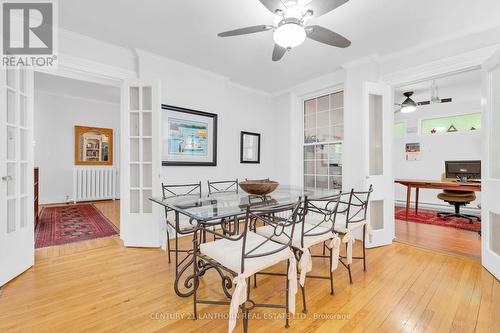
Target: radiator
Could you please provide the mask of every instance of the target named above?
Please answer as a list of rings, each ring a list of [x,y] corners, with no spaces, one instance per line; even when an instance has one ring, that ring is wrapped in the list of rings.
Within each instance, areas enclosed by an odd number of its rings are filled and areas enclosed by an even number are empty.
[[[118,190],[117,186],[118,182],[118,171],[116,168],[108,167],[78,167],[73,170],[73,202],[90,201],[116,199],[118,194]]]

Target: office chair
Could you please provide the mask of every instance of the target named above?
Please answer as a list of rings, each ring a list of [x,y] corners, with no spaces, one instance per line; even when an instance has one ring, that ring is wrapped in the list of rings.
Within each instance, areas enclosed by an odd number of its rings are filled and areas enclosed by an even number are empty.
[[[442,218],[445,220],[451,217],[456,217],[466,219],[471,225],[473,222],[474,217],[479,221],[481,221],[480,217],[472,215],[464,214],[460,213],[460,207],[465,206],[476,199],[475,192],[471,191],[463,191],[443,190],[443,192],[438,194],[437,196],[439,199],[449,203],[449,204],[454,206],[455,210],[455,213],[443,212],[438,212],[437,216]],[[441,179],[444,181],[453,181],[453,179],[447,179],[443,172]]]

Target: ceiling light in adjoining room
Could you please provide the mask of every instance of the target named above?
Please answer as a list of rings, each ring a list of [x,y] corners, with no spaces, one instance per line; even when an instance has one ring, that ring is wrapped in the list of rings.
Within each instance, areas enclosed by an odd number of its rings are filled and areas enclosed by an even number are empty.
[[[274,39],[275,43],[282,47],[287,49],[297,47],[305,41],[306,37],[306,33],[304,27],[297,23],[292,22],[288,22],[281,25],[275,30],[274,35]]]
[[[401,110],[400,108],[401,113],[411,113],[417,110],[417,103],[411,99],[411,97],[413,94],[413,92],[406,92],[403,94],[406,98],[401,105]]]

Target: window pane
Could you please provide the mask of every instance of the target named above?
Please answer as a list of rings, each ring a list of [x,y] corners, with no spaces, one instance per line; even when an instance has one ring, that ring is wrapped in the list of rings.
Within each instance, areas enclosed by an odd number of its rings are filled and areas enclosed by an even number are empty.
[[[475,113],[469,114],[455,116],[426,119],[422,120],[421,127],[421,134],[430,134],[452,132],[477,130],[481,128],[481,113]]]
[[[344,93],[343,91],[341,92],[335,93],[331,95],[331,109],[343,108],[343,101]]]
[[[402,138],[406,137],[406,124],[401,122],[400,123],[396,123],[394,126],[394,134],[396,139]]]
[[[341,109],[336,109],[331,111],[330,120],[330,124],[333,125],[342,125],[343,123],[343,108],[339,108]]]
[[[316,99],[312,99],[307,101],[306,100],[304,107],[304,112],[306,116],[308,115],[315,114],[316,112]]]
[[[319,112],[324,111],[328,111],[330,108],[330,96],[328,95],[326,96],[325,96],[318,98],[317,105],[317,111]]]
[[[328,160],[317,160],[316,163],[316,174],[319,175],[328,175]]]
[[[316,158],[315,157],[315,146],[307,146],[305,147],[304,148],[304,159],[308,160]]]

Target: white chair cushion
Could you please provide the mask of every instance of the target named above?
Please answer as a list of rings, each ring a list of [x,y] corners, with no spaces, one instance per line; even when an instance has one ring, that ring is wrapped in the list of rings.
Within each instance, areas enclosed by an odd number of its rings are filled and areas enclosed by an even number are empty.
[[[190,219],[187,215],[179,214],[179,227],[181,231],[193,229],[196,225],[198,221],[194,220],[190,221]],[[175,214],[175,212],[169,212],[167,216],[167,223],[170,225],[174,228],[176,227]]]
[[[233,241],[226,239],[221,239],[216,241],[200,244],[200,250],[201,254],[205,255],[215,260],[222,265],[237,273],[242,273],[247,277],[253,274],[290,258],[290,252],[289,248],[285,248],[273,254],[261,257],[245,259],[244,267],[245,271],[241,272],[241,259],[243,240]],[[246,247],[246,253],[266,241],[266,238],[248,230],[247,234]],[[267,242],[251,253],[251,255],[256,255],[277,250],[284,246],[272,241]]]
[[[306,235],[304,238],[304,249],[310,248],[312,246],[323,242],[332,238],[333,234],[328,229],[321,226],[317,226],[306,223],[304,227],[304,232]],[[273,236],[272,238],[273,240],[282,244],[288,244],[289,239],[284,233],[290,235],[291,231],[291,226],[285,228],[284,232],[278,236],[274,235],[274,227],[270,225],[266,225],[256,229],[256,233],[265,237]],[[301,241],[302,223],[298,223],[295,227],[294,234],[292,242],[292,246],[298,248],[302,248]],[[307,233],[312,234],[320,234],[316,235],[307,236]]]

